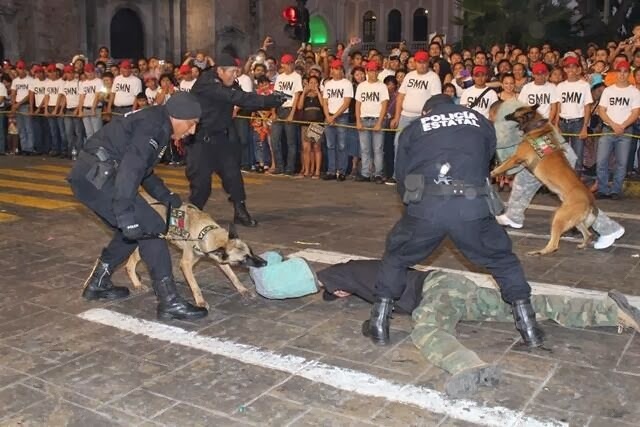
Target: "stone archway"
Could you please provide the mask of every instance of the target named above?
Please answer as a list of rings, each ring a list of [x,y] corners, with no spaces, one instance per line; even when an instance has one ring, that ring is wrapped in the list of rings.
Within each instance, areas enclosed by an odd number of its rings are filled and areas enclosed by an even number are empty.
[[[110,24],[110,50],[111,54],[114,59],[137,59],[145,57],[145,49],[144,30],[142,22],[137,12],[129,8],[122,8],[115,13]]]

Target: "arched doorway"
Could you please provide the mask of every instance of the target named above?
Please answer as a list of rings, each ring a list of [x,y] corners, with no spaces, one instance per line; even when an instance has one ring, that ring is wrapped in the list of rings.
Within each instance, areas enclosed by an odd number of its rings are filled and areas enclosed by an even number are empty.
[[[400,42],[402,39],[402,14],[398,9],[394,9],[389,12],[388,16],[387,27],[387,42]]]
[[[329,39],[329,31],[328,26],[326,22],[323,17],[316,15],[311,16],[309,24],[311,33],[309,42],[314,45],[323,45],[327,43]]]
[[[429,30],[428,27],[428,11],[423,8],[419,8],[415,10],[413,17],[413,41],[418,42],[426,42],[428,39]]]
[[[367,11],[363,16],[362,21],[362,25],[363,43],[373,43],[376,41],[377,23],[377,18],[373,11]]]
[[[5,55],[4,46],[1,38],[0,40],[0,60],[4,60],[5,59]]]
[[[114,59],[138,59],[144,57],[144,31],[142,22],[139,16],[134,10],[128,8],[124,8],[117,11],[111,20],[110,29],[110,36],[111,54]]]

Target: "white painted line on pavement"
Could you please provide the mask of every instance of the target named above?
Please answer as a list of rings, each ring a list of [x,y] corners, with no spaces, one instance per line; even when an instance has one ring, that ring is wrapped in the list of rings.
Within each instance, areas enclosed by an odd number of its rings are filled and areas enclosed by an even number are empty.
[[[530,281],[533,294],[556,295],[575,297],[601,299],[606,297],[606,292],[594,290],[578,288],[574,288],[566,286]],[[307,261],[333,265],[346,262],[350,260],[360,260],[375,259],[362,256],[337,252],[314,249],[306,249],[290,254],[287,257],[300,257],[306,259]],[[488,288],[497,288],[497,285],[490,275],[460,270],[445,268],[434,266],[417,265],[412,268],[419,270],[436,270],[460,274],[464,275],[475,282],[477,285]],[[640,308],[640,296],[632,296],[626,295],[630,303]]]
[[[294,355],[284,355],[227,340],[204,336],[169,325],[140,319],[105,309],[91,309],[78,315],[80,318],[163,341],[189,347],[265,368],[277,370],[302,377],[315,382],[322,383],[343,390],[366,396],[383,398],[389,401],[413,405],[431,412],[447,415],[452,418],[487,426],[517,426],[540,427],[565,426],[568,424],[555,420],[540,420],[522,415],[522,413],[501,407],[486,407],[469,400],[453,400],[438,392],[424,387],[397,383],[376,377],[366,373],[313,361]]]
[[[539,234],[508,229],[507,233],[512,236],[534,238],[536,239],[547,240],[550,238],[550,234]],[[621,243],[617,243],[617,241],[611,246],[618,247],[628,249],[636,250],[640,251],[640,245],[636,245]],[[579,243],[582,241],[582,238],[569,237],[568,236],[564,237],[561,237],[561,241],[565,241]],[[593,250],[592,248],[589,250]]]
[[[608,216],[612,218],[624,219],[635,220],[640,220],[640,215],[636,214],[631,214],[622,212],[618,212],[604,211]],[[553,212],[557,210],[559,206],[552,206],[536,204],[530,204],[528,209],[530,209]]]

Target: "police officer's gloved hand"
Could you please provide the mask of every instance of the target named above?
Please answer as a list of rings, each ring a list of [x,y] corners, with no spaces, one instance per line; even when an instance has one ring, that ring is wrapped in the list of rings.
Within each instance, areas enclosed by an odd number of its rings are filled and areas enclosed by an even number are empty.
[[[144,235],[142,228],[139,223],[137,223],[132,215],[127,214],[117,218],[117,225],[121,230],[125,238],[133,241],[141,239]]]
[[[144,234],[141,226],[137,223],[126,225],[122,227],[122,232],[125,238],[129,240],[135,241],[141,239]]]
[[[274,108],[279,107],[286,102],[289,97],[284,94],[280,92],[276,92],[272,94],[264,97],[264,99],[265,107],[269,107]]]
[[[172,208],[180,208],[182,204],[182,201],[179,195],[172,192],[168,195],[164,201],[164,202],[169,204]]]

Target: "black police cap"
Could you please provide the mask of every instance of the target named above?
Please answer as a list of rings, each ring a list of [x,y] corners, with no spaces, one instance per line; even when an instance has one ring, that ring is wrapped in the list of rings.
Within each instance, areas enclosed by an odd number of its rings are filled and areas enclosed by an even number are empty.
[[[227,53],[221,53],[221,54],[217,56],[215,61],[215,65],[221,67],[234,67],[238,66],[238,65],[235,58],[229,54]]]
[[[435,106],[443,104],[454,104],[453,98],[451,96],[444,94],[439,94],[433,96],[427,100],[423,107],[423,111],[427,112],[434,108]]]

